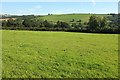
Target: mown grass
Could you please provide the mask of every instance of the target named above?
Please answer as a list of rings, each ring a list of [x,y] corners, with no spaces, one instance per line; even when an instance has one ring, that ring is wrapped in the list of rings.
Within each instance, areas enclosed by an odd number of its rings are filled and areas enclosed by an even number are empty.
[[[2,46],[2,58],[3,62],[2,75],[3,78],[51,78],[117,78],[118,76],[118,35],[116,34],[98,34],[82,33],[62,32],[55,32],[25,31],[19,31],[3,30],[2,32],[3,36],[2,40],[3,45]]]
[[[82,22],[87,22],[88,21],[90,16],[94,15],[103,17],[104,16],[108,16],[105,14],[62,14],[60,15],[49,15],[41,17],[35,18],[37,19],[41,19],[50,21],[54,22],[61,21],[70,23],[70,21],[72,21],[73,18],[75,21],[76,22],[80,20],[82,20]]]

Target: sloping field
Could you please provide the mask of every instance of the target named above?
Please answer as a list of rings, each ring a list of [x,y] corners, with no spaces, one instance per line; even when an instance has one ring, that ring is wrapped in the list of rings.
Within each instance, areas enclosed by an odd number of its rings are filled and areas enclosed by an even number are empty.
[[[48,15],[43,17],[39,17],[36,19],[41,19],[50,21],[54,22],[61,21],[66,22],[70,22],[73,18],[75,21],[79,21],[79,19],[83,21],[83,22],[87,22],[88,21],[90,16],[94,14],[61,14],[63,15]],[[106,16],[108,15],[102,14],[95,14],[97,16],[102,16],[100,17]]]
[[[2,43],[4,44],[2,45],[3,49],[2,55],[3,63],[2,73],[3,78],[54,78],[59,78],[63,77],[68,78],[117,78],[118,76],[118,35],[116,34],[96,34],[82,33],[62,32],[55,32],[25,31],[18,31],[4,30],[2,34],[3,34]]]

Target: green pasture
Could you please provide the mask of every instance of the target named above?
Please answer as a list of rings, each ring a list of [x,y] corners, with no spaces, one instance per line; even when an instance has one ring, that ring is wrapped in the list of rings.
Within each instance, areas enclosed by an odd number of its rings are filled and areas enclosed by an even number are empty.
[[[94,15],[103,17],[108,15],[104,14],[63,14],[59,15],[61,14],[57,15],[59,14],[55,15],[56,14],[52,15],[48,15],[41,17],[37,17],[36,19],[48,20],[49,21],[57,23],[55,22],[60,21],[71,23],[69,22],[72,21],[74,18],[75,21],[73,22],[76,22],[80,20],[82,20],[82,22],[87,22],[88,21],[90,16]]]
[[[82,33],[65,32],[61,32],[35,31],[26,31],[2,30],[2,77],[5,78],[117,78],[118,76],[118,35],[116,34],[102,34]],[[55,21],[58,19],[54,18],[57,16],[55,16],[51,19],[49,18],[52,16],[46,16],[48,20],[51,20]],[[70,19],[71,19],[75,16],[74,15],[68,15],[73,17],[72,18],[67,16],[65,17],[64,15],[63,19],[67,21],[66,17]],[[78,16],[84,17],[84,15],[78,15],[76,18],[79,19],[79,17]],[[60,19],[60,17],[57,18]],[[84,18],[87,19],[87,18],[88,17]]]

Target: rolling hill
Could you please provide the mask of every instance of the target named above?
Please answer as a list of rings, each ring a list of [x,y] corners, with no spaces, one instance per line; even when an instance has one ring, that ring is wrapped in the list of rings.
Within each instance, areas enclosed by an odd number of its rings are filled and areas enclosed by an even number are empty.
[[[93,15],[99,16],[103,17],[108,15],[106,14],[61,14],[57,15],[53,14],[55,15],[48,15],[40,17],[35,18],[38,19],[47,20],[53,22],[61,21],[71,23],[69,22],[73,19],[74,19],[76,23],[78,20],[83,20],[81,21],[86,22],[88,21],[90,16]]]

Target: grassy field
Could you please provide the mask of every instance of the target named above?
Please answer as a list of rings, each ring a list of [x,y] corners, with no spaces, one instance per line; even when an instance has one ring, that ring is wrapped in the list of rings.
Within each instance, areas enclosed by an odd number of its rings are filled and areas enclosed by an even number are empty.
[[[79,19],[83,21],[83,22],[87,22],[88,21],[90,16],[94,14],[63,14],[61,15],[48,15],[43,17],[39,17],[35,19],[41,19],[50,21],[55,22],[59,21],[57,20],[70,23],[71,20],[74,19],[76,21],[80,20]],[[107,16],[106,14],[105,14],[95,14],[97,16],[102,16],[100,17]]]
[[[118,76],[118,35],[116,34],[98,34],[82,33],[62,32],[55,32],[25,31],[19,31],[3,30],[2,32],[3,36],[2,40],[3,46],[2,45],[3,50],[2,55],[3,64],[2,73],[3,78],[54,78],[59,78],[63,77],[68,78],[117,78]]]

